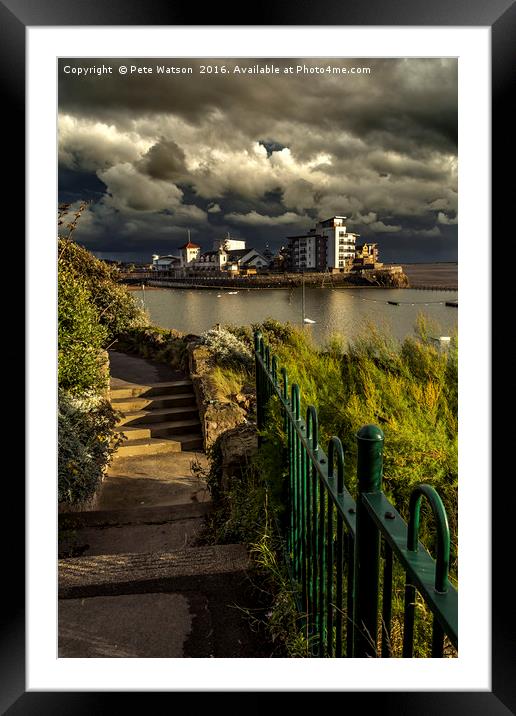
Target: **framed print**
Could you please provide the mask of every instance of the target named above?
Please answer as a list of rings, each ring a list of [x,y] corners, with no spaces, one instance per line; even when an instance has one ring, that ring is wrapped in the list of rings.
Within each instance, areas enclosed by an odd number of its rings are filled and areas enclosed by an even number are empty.
[[[507,575],[510,568],[509,499],[502,465],[490,467],[490,452],[502,461],[509,448],[489,425],[490,411],[501,409],[490,397],[491,333],[500,335],[503,308],[489,316],[491,283],[504,262],[495,262],[490,240],[501,233],[510,187],[501,177],[514,152],[508,103],[515,58],[516,10],[507,0],[476,8],[441,2],[431,8],[413,3],[359,7],[268,7],[267,25],[237,17],[225,24],[210,7],[200,23],[191,24],[199,10],[158,3],[42,3],[5,0],[0,4],[2,79],[10,145],[27,148],[28,433],[26,494],[18,481],[9,502],[20,526],[25,503],[26,537],[20,529],[7,556],[9,583],[2,635],[2,711],[10,713],[95,713],[108,707],[111,692],[153,692],[346,691],[345,697],[395,712],[505,714],[516,708],[512,669],[515,653]],[[348,310],[357,317],[400,309],[415,319],[418,300],[368,293],[358,282],[352,292],[333,290],[349,269],[362,278],[371,260],[375,282],[413,271],[412,262],[459,262],[459,533],[461,546],[458,651],[434,631],[432,650],[420,655],[437,656],[440,637],[453,659],[306,659],[293,650],[287,658],[260,658],[274,653],[187,651],[142,653],[133,649],[138,628],[127,600],[113,614],[100,610],[92,650],[82,651],[72,631],[87,632],[83,608],[89,597],[108,600],[117,593],[107,580],[98,594],[73,582],[85,563],[70,551],[70,588],[65,597],[70,627],[58,645],[55,494],[56,397],[55,246],[55,199],[63,212],[76,211],[69,233],[79,226],[87,248],[109,263],[116,253],[129,282],[136,262],[142,269],[135,296],[154,323],[169,331],[206,336],[212,327],[239,320],[242,302],[254,326],[269,316],[281,321],[299,320],[316,342],[330,337],[319,333]],[[164,386],[155,409],[171,422],[149,428],[149,441],[177,431],[187,440],[205,440],[217,419],[194,413],[179,361],[172,372],[160,371],[138,382]],[[302,275],[276,314],[260,308],[253,282],[273,260],[285,262],[282,275]],[[125,395],[128,377],[120,372],[118,409],[129,411],[120,424],[145,433],[140,394]],[[201,601],[164,603],[165,590],[150,604],[158,645],[161,619],[175,610],[202,620]],[[102,546],[89,559],[105,559],[107,573],[141,568],[130,560],[147,527],[111,562]],[[106,647],[114,622],[127,624],[118,655]],[[331,287],[319,306],[309,283],[310,269]],[[434,286],[422,284],[425,305],[446,318],[443,302],[429,295]],[[400,653],[350,651],[348,656],[414,656],[400,641]],[[238,383],[231,393],[246,416],[246,385]],[[333,623],[324,612],[328,656],[334,656]],[[18,188],[23,183],[24,163],[18,157],[11,164]],[[457,285],[449,286],[446,311],[457,310]],[[354,566],[358,592],[368,604],[367,583]],[[362,78],[343,94],[347,75],[356,73],[378,77]],[[335,297],[346,293],[360,308],[343,308]],[[317,418],[307,414],[306,435],[313,437]],[[323,559],[333,559],[333,530]],[[121,497],[100,510],[126,507]],[[276,279],[271,268],[263,287],[269,290]],[[158,305],[168,280],[170,302]],[[233,283],[222,284],[221,271],[231,274]],[[450,337],[437,335],[440,352]],[[104,540],[114,526],[103,522]],[[453,335],[455,317],[443,333]],[[26,538],[27,571],[22,566]],[[168,506],[157,501],[147,510]]]

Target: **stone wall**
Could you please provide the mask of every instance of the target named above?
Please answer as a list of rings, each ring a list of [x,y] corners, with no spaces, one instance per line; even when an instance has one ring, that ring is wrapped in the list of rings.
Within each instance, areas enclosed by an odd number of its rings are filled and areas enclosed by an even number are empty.
[[[241,479],[244,470],[249,465],[252,458],[257,452],[258,448],[258,438],[255,425],[247,424],[243,424],[226,432],[222,435],[220,443],[221,457],[221,481],[220,486],[223,492],[228,490],[233,479]]]
[[[202,429],[205,450],[211,447],[220,435],[238,426],[246,423],[246,411],[235,402],[224,402],[216,399],[212,391],[209,379],[209,375],[211,368],[210,354],[207,347],[197,342],[191,342],[188,346],[188,352],[189,370],[197,402]]]

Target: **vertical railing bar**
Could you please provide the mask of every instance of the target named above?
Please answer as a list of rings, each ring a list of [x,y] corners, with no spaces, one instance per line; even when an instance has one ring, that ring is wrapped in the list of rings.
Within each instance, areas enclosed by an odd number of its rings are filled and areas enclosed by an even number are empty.
[[[296,581],[300,580],[299,579],[301,568],[301,552],[300,548],[301,544],[301,522],[302,518],[301,505],[301,450],[302,445],[300,438],[296,430],[296,532],[295,536],[296,566]]]
[[[309,457],[305,451],[305,473],[306,495],[305,520],[306,526],[306,568],[305,585],[306,593],[305,602],[307,615],[308,633],[311,634],[312,628],[312,565],[313,561],[312,548],[312,502],[313,498],[312,491],[312,484],[311,463]]]
[[[392,656],[391,639],[392,598],[393,562],[393,558],[392,549],[388,543],[384,540],[384,547],[385,553],[383,575],[382,610],[382,657],[387,658]]]
[[[334,563],[333,554],[334,535],[333,532],[334,519],[333,521],[334,505],[333,501],[328,494],[327,536],[327,547],[326,570],[327,575],[326,588],[326,655],[331,658],[333,655],[333,643],[334,639],[333,624],[334,603],[333,596]]]
[[[337,528],[336,551],[336,611],[335,626],[336,630],[335,653],[335,657],[342,658],[342,611],[344,607],[343,600],[343,572],[344,550],[344,530],[343,519],[339,511],[337,513]]]
[[[383,446],[384,437],[381,429],[374,425],[365,425],[357,432],[357,477],[358,483],[356,539],[355,584],[355,596],[353,620],[355,632],[354,657],[377,657],[378,623],[380,531],[368,513],[363,500],[363,495],[381,493],[382,484]]]
[[[299,444],[300,455],[299,456],[299,545],[298,549],[299,553],[299,580],[303,586],[305,570],[305,458],[306,456],[304,447],[300,439]]]
[[[291,506],[292,492],[292,427],[290,419],[287,413],[287,444],[288,466],[288,489],[287,506],[288,514],[286,522],[286,532],[287,552],[290,558],[292,547],[292,533],[293,529],[292,522],[293,519]]]
[[[333,501],[328,498],[329,505],[328,522],[328,562],[327,567],[328,571],[327,594],[328,624],[327,628],[328,636],[328,657],[333,655],[333,618],[335,613],[336,630],[335,637],[335,656],[342,657],[342,621],[343,599],[343,564],[344,556],[343,537],[343,520],[339,510],[336,511],[337,517],[336,546],[336,565],[335,584],[336,600],[333,599],[333,579],[335,569],[333,515],[335,507]],[[344,490],[344,455],[341,440],[336,437],[332,437],[328,445],[328,479],[331,486],[335,490],[335,479],[334,475],[335,459],[337,457],[337,496],[342,497]]]
[[[294,576],[297,576],[296,570],[298,533],[298,456],[299,437],[295,428],[294,421],[291,422],[292,444],[292,459],[293,467],[291,475],[291,501],[290,505],[291,517],[291,548],[290,550],[292,561]],[[299,386],[294,383],[291,388],[291,400],[293,419],[297,422],[300,416],[300,395]]]
[[[325,621],[325,582],[326,578],[325,539],[326,534],[325,525],[325,514],[326,492],[322,483],[319,486],[319,533],[318,537],[319,567],[319,582],[318,589],[319,593],[318,597],[319,603],[318,617],[319,627],[319,634],[318,638],[319,644],[319,657],[325,656],[325,637],[324,633]]]
[[[431,654],[432,658],[442,658],[444,654],[444,631],[441,625],[434,614],[433,620],[432,635],[432,647]]]
[[[414,586],[408,583],[409,577],[407,573],[406,580],[404,603],[404,621],[403,644],[403,658],[412,658],[413,654],[414,623],[415,615],[415,608],[416,590]]]
[[[346,610],[347,614],[346,627],[346,657],[351,658],[354,654],[355,635],[354,622],[354,599],[355,577],[355,541],[351,532],[346,532],[347,551],[347,603]]]
[[[317,538],[318,532],[317,527],[318,523],[317,518],[318,484],[315,468],[312,467],[312,554],[312,635],[317,635],[317,603],[318,567],[317,544]]]

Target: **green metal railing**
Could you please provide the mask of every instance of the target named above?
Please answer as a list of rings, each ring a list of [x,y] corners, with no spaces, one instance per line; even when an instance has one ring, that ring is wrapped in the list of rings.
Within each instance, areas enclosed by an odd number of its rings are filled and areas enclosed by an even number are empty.
[[[376,425],[365,425],[357,433],[357,476],[358,492],[356,502],[344,485],[344,451],[339,437],[331,437],[327,455],[319,445],[317,412],[314,406],[307,406],[305,421],[301,416],[301,398],[298,384],[289,385],[286,368],[279,369],[278,363],[258,331],[255,335],[255,352],[258,430],[266,426],[269,401],[277,397],[281,407],[287,439],[288,485],[288,518],[285,527],[286,552],[298,602],[313,655],[320,657],[392,657],[391,638],[393,607],[393,562],[395,557],[405,573],[403,640],[403,657],[413,657],[416,593],[420,594],[432,614],[432,657],[443,657],[445,634],[454,647],[458,649],[458,594],[448,579],[450,540],[446,511],[438,494],[430,485],[418,485],[410,497],[408,526],[382,491],[382,479],[384,435]],[[437,560],[433,559],[418,539],[421,501],[423,497],[429,502],[436,525],[437,537]]]

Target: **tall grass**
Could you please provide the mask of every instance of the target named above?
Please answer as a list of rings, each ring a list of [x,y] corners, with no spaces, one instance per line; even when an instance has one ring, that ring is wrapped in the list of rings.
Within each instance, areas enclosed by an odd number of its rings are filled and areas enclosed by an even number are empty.
[[[331,337],[323,347],[317,347],[303,330],[270,320],[252,327],[262,331],[264,338],[278,358],[279,365],[287,368],[290,385],[297,382],[300,386],[302,413],[309,404],[316,405],[319,420],[320,442],[324,448],[332,435],[336,435],[342,440],[345,456],[345,476],[347,487],[354,494],[356,490],[356,433],[363,424],[377,423],[385,433],[383,490],[406,519],[409,497],[414,486],[422,482],[432,484],[442,497],[448,514],[452,539],[452,577],[457,570],[458,413],[458,348],[457,334],[452,335],[449,348],[439,350],[430,337],[439,334],[439,327],[420,314],[413,335],[400,342],[383,330],[367,324],[361,335],[347,346],[338,334]],[[434,530],[428,523],[429,511],[423,505],[421,532],[422,539],[431,551],[434,546]],[[249,342],[253,339],[250,328],[233,329],[241,340]]]
[[[250,348],[253,342],[252,329],[259,329],[279,364],[287,369],[290,385],[297,382],[300,387],[302,413],[311,404],[317,406],[320,444],[325,448],[331,436],[338,435],[344,446],[346,486],[356,496],[356,432],[366,423],[377,423],[385,433],[383,490],[407,521],[409,497],[415,485],[424,482],[433,484],[443,499],[449,518],[452,546],[450,579],[457,581],[457,514],[458,465],[457,458],[458,402],[458,366],[457,335],[452,335],[449,348],[440,351],[430,337],[439,334],[439,328],[420,315],[413,335],[401,342],[373,326],[365,326],[361,336],[347,346],[340,336],[332,336],[323,347],[317,347],[301,329],[269,320],[251,327],[227,327]],[[266,566],[276,584],[276,596],[271,614],[277,632],[283,635],[289,655],[307,655],[306,635],[299,634],[291,589],[282,577],[275,577],[277,562],[270,557],[270,533],[263,516],[268,511],[282,521],[285,499],[284,447],[285,438],[278,401],[272,401],[261,448],[241,480],[233,483],[225,497],[227,510],[223,524],[225,533],[250,543],[259,563]],[[404,573],[395,560],[393,590],[393,615],[391,641],[393,656],[402,656]],[[417,597],[414,654],[417,658],[429,656],[431,615],[423,600]],[[420,539],[435,556],[435,531],[430,510],[422,503]],[[226,381],[238,382],[233,365]],[[217,379],[224,386],[227,367]],[[446,655],[453,656],[456,652],[447,644]],[[242,381],[248,371],[242,367]]]

